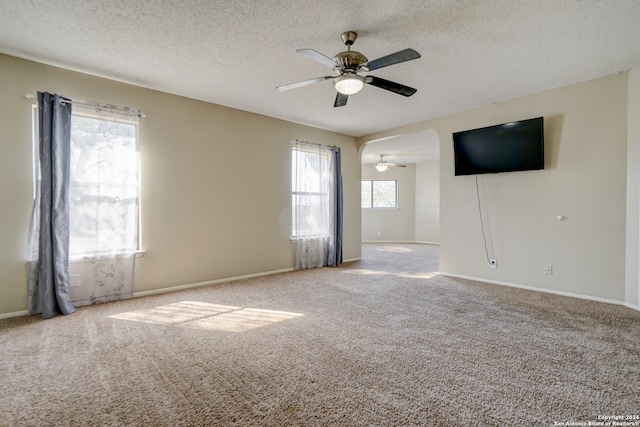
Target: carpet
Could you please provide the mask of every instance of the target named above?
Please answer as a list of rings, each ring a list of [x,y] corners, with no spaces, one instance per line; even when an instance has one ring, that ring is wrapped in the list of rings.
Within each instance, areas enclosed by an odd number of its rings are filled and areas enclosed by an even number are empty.
[[[293,272],[80,308],[73,314],[43,321],[37,315],[0,320],[0,426],[530,426],[581,425],[602,421],[607,416],[631,417],[640,413],[640,313],[626,307],[441,276],[437,273],[438,247],[430,245],[364,245],[362,260],[337,267]]]

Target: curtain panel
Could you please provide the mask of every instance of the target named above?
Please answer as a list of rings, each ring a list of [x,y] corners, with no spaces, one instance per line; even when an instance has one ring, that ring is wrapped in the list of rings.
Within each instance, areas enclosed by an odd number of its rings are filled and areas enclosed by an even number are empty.
[[[132,297],[136,254],[138,246],[139,196],[139,150],[137,138],[138,117],[112,110],[83,106],[75,106],[71,136],[70,225],[71,285],[70,294],[76,306],[87,305],[123,299]]]
[[[60,313],[69,315],[78,306],[123,299],[132,296],[135,261],[138,243],[139,195],[139,152],[137,138],[138,113],[131,114],[126,108],[79,103],[72,108],[72,100],[45,93],[38,93],[39,173],[29,233],[27,266],[28,270],[28,313],[33,314],[42,313],[43,318],[50,318]]]
[[[329,202],[330,216],[332,219],[328,236],[326,262],[327,266],[333,267],[341,264],[343,260],[342,253],[343,221],[343,183],[341,171],[341,153],[340,148],[333,146],[331,149],[331,158],[329,172],[331,182],[331,186]]]
[[[31,315],[41,313],[43,318],[47,319],[59,314],[71,314],[76,310],[68,292],[69,280],[68,273],[69,249],[69,161],[71,122],[71,102],[55,94],[38,92],[39,178],[36,184],[36,195],[33,206],[29,234],[27,265],[28,311]]]
[[[295,269],[303,269],[339,265],[342,261],[342,183],[340,157],[340,149],[302,141],[294,141],[292,149],[293,160],[292,169],[292,232],[295,243]]]

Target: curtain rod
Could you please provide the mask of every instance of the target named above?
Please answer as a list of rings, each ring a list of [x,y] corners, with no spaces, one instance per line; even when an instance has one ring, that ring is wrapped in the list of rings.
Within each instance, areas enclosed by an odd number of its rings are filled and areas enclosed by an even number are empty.
[[[336,144],[331,146],[328,145],[315,142],[307,141],[298,139],[294,139],[296,140],[291,141],[291,144],[300,143],[309,145],[313,146],[317,146],[319,147],[328,149],[337,148]]]
[[[76,104],[88,108],[94,108],[98,110],[114,111],[121,114],[133,116],[136,116],[140,118],[147,118],[146,114],[139,110],[126,107],[109,104],[105,104],[76,99],[69,100],[61,99],[60,102],[65,103]],[[29,93],[25,94],[25,99],[37,99],[36,95]]]

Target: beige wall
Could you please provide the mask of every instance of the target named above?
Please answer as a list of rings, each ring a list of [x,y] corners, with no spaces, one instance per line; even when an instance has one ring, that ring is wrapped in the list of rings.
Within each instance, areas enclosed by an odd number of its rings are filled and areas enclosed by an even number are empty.
[[[388,136],[434,129],[440,137],[440,270],[445,273],[563,293],[621,302],[625,301],[625,239],[627,147],[627,72],[595,80],[498,103],[476,110],[447,116],[360,138],[358,144]],[[455,177],[453,171],[452,132],[538,116],[545,117],[545,170],[479,176],[482,197],[486,205],[490,232],[488,242],[498,263],[498,269],[489,269],[484,250],[478,216],[474,176]],[[553,264],[553,276],[543,275],[544,264]],[[557,221],[557,215],[565,215],[566,221]]]
[[[373,165],[362,165],[362,179],[390,179],[398,181],[398,191],[399,205],[398,209],[362,209],[362,238],[364,242],[406,242],[439,243],[439,161],[435,160],[417,164],[410,164],[405,168],[390,168],[382,173],[377,171]]]
[[[440,239],[440,164],[439,160],[436,160],[427,162],[416,164],[416,192],[415,239],[417,242],[430,243],[438,243]]]
[[[0,314],[20,311],[26,308],[25,258],[27,234],[32,203],[31,150],[31,101],[24,98],[25,93],[48,91],[76,98],[124,105],[142,109],[147,115],[140,127],[142,170],[142,231],[145,256],[138,259],[134,291],[138,292],[289,268],[293,266],[293,249],[290,238],[290,141],[297,138],[341,147],[344,185],[344,259],[352,259],[360,257],[360,166],[354,138],[258,115],[0,55],[0,115],[3,121],[0,130]]]
[[[625,298],[628,303],[636,307],[640,306],[640,279],[639,275],[640,257],[640,141],[640,67],[629,71],[628,84],[628,103],[627,120],[628,138],[627,161],[627,215],[626,222],[627,226],[626,237],[626,283]]]
[[[411,242],[415,241],[415,196],[416,182],[415,165],[409,165],[405,168],[389,168],[383,172],[377,171],[374,165],[362,165],[362,180],[397,180],[398,198],[398,209],[362,209],[362,240],[366,242]]]

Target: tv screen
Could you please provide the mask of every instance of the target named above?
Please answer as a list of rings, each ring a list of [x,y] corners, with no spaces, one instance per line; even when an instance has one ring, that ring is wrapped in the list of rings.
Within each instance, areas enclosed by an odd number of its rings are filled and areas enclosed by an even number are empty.
[[[544,168],[544,150],[543,117],[531,119],[476,129],[453,133],[455,170],[455,176],[545,169]]]

